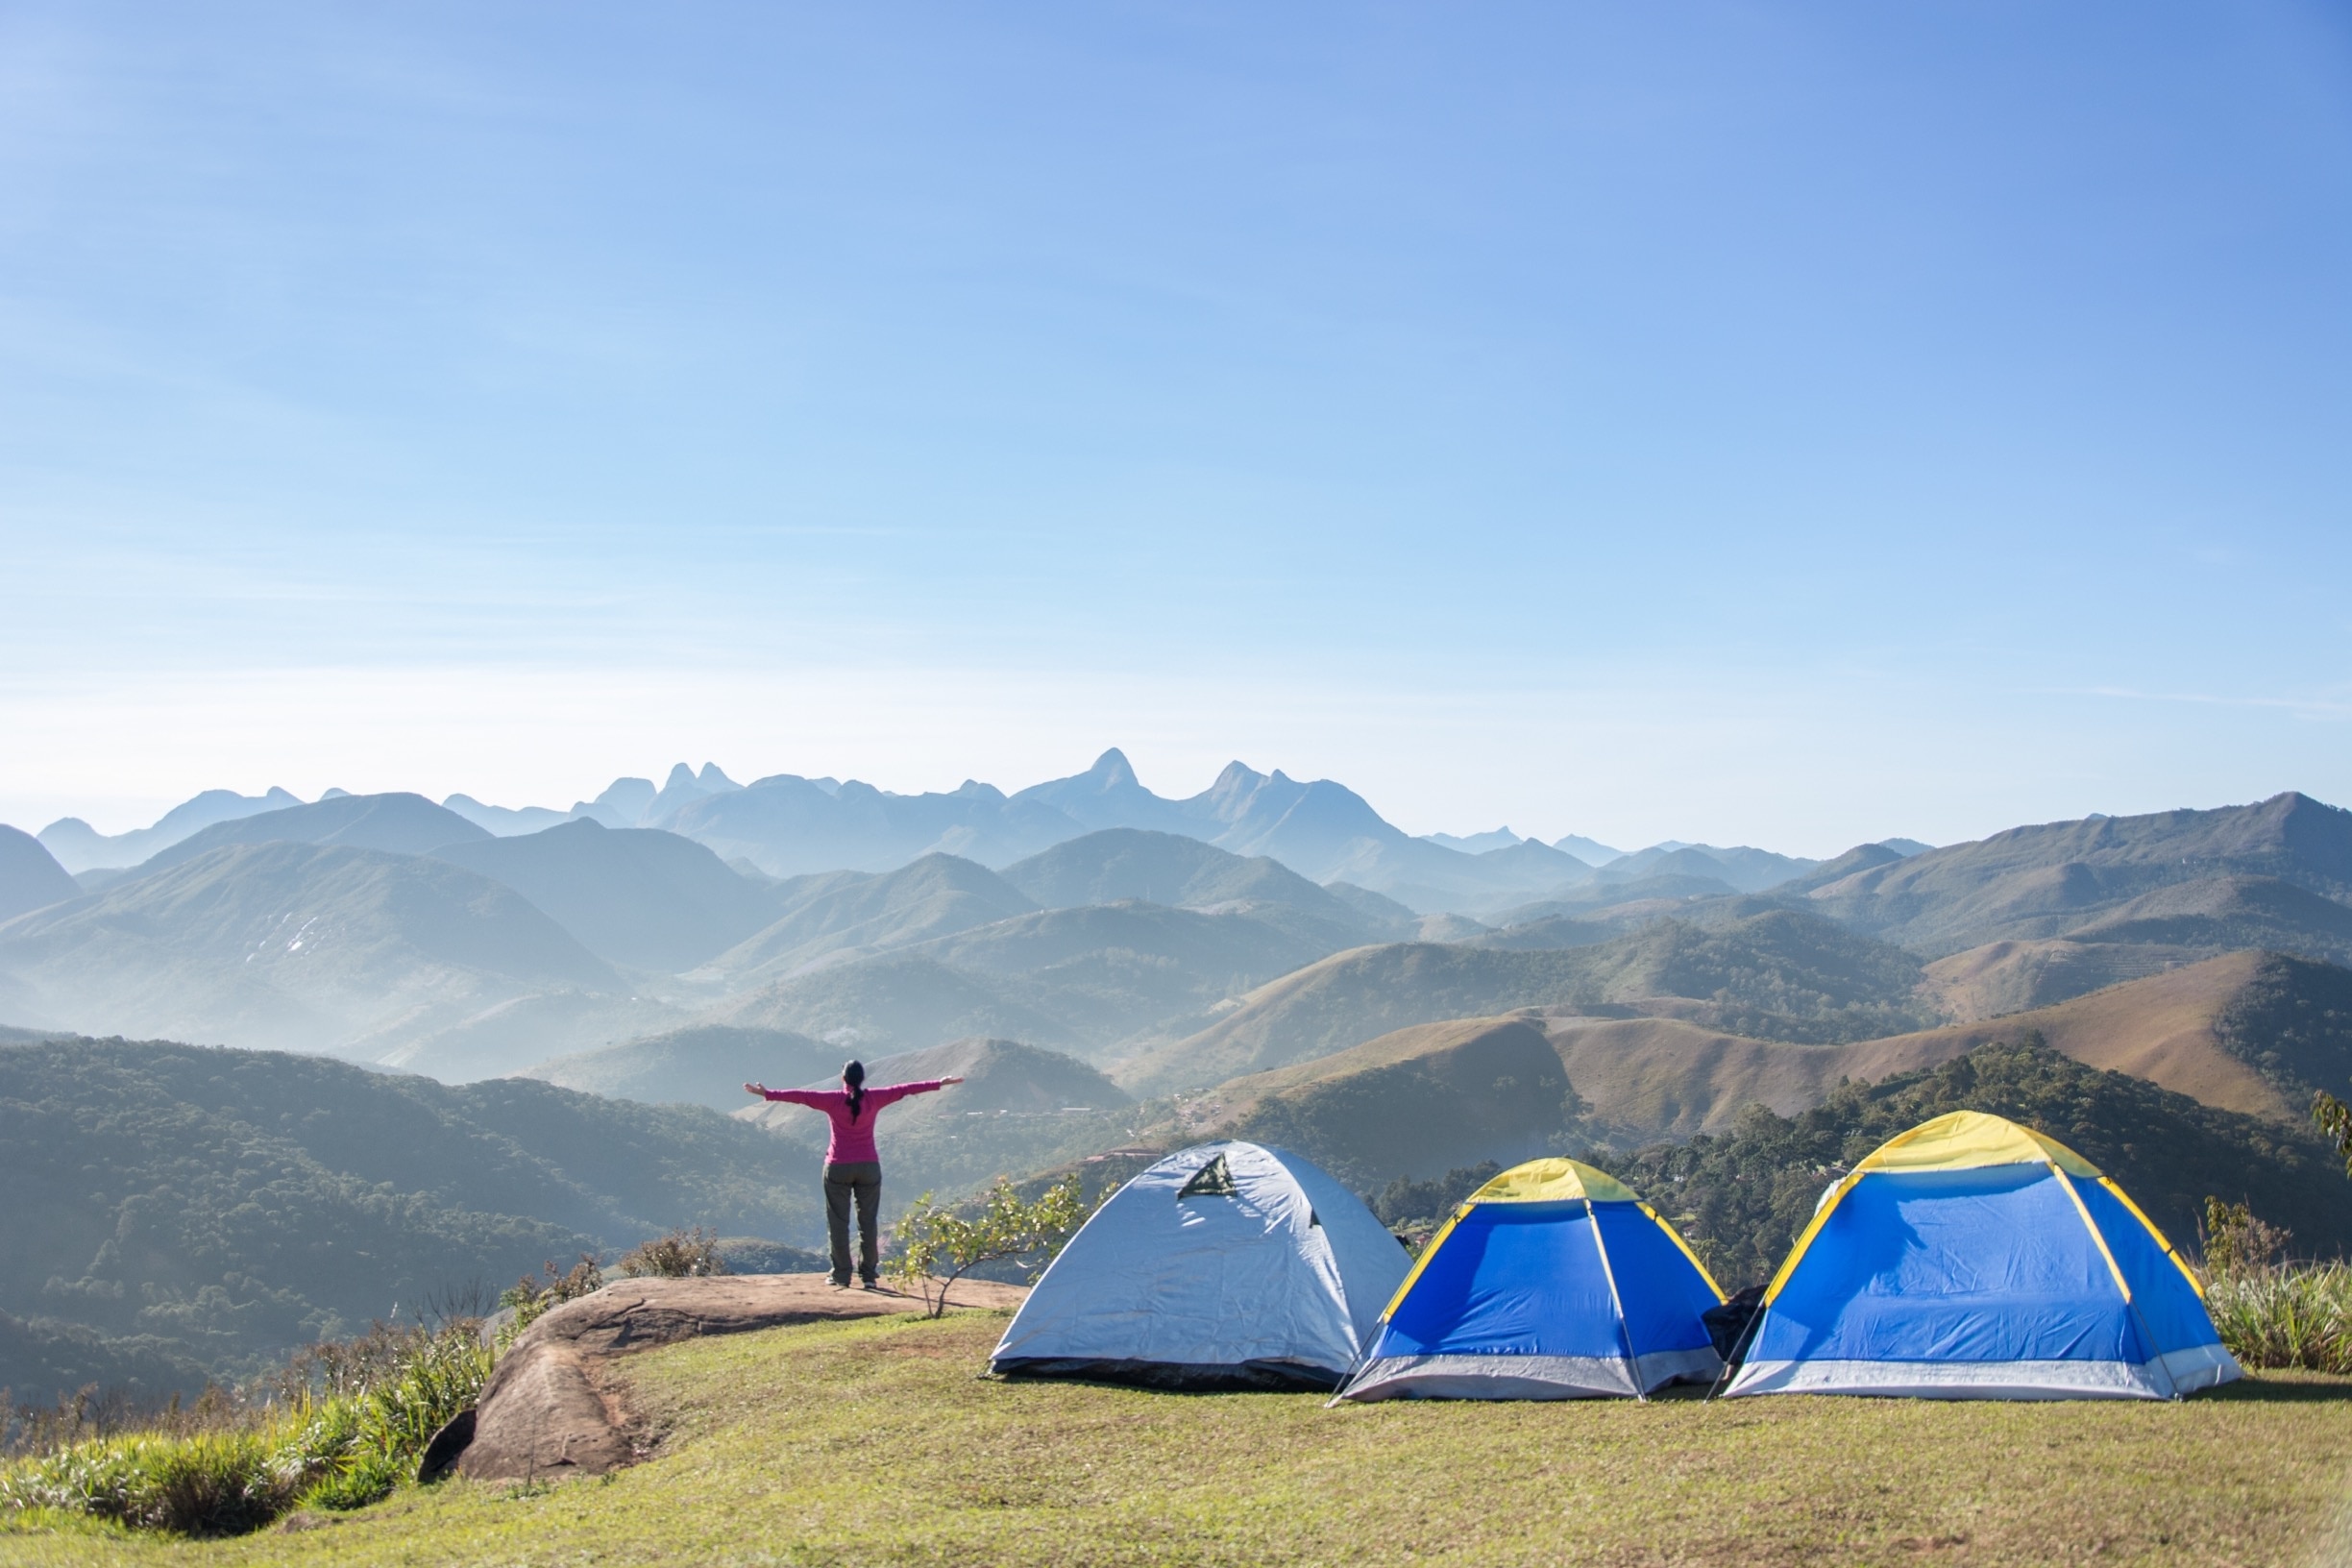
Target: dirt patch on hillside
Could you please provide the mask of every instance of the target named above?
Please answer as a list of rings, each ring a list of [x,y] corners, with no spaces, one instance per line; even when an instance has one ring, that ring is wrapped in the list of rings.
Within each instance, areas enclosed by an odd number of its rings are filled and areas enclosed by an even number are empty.
[[[2277,1089],[2217,1043],[2214,1020],[2251,977],[2264,955],[2249,952],[2225,956],[2136,979],[2042,1009],[1960,1025],[1837,1046],[1809,1046],[1747,1039],[1671,1019],[1597,1020],[1554,1017],[1544,1022],[1573,1085],[1611,1133],[1634,1142],[1725,1130],[1746,1103],[1761,1103],[1785,1115],[1820,1103],[1842,1077],[1873,1081],[1940,1064],[1991,1041],[2017,1041],[2038,1031],[2050,1047],[2088,1066],[2142,1077],[2221,1109],[2289,1120],[2297,1118]]]
[[[2218,1043],[2214,1027],[2220,1013],[2250,980],[2266,955],[2250,951],[2223,956],[2116,986],[2031,1012],[1873,1043],[1892,1051],[1941,1059],[1993,1041],[2014,1041],[2038,1030],[2052,1048],[2085,1065],[2144,1078],[2218,1108],[2288,1121],[2299,1120],[2301,1108],[2289,1104],[2278,1089]]]
[[[474,1479],[522,1481],[601,1474],[648,1457],[654,1436],[629,1409],[610,1363],[625,1354],[704,1335],[741,1333],[809,1322],[866,1318],[921,1311],[921,1301],[893,1292],[835,1289],[821,1274],[624,1280],[551,1311],[522,1335],[502,1358],[477,1405],[471,1441],[455,1460],[454,1473]],[[1022,1286],[965,1280],[951,1293],[955,1306],[1016,1309],[1026,1293]]]

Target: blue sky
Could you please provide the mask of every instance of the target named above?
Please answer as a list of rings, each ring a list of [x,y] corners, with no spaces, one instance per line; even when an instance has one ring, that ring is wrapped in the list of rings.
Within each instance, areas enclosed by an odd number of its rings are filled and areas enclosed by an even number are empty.
[[[1407,828],[1748,842],[1814,854],[1892,833],[1948,842],[2024,821],[2249,799],[2292,787],[2352,804],[2352,30],[2329,5],[994,6],[113,6],[16,3],[0,19],[0,820],[133,825],[201,786],[403,789],[555,804],[679,759],[942,789],[976,775],[1014,789],[1123,745],[1155,788],[1190,794],[1229,758],[1348,781]]]

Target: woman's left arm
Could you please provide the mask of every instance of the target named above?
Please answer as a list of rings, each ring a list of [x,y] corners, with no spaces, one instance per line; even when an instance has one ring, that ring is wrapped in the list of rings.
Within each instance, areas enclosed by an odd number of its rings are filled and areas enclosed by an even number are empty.
[[[936,1091],[945,1087],[962,1084],[965,1080],[959,1076],[948,1076],[934,1080],[915,1081],[868,1090],[866,1096],[868,1102],[881,1107],[912,1095]]]

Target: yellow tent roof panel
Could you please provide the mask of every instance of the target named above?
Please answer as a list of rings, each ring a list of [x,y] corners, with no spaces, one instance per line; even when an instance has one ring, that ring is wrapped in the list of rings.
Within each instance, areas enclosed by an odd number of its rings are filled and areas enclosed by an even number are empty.
[[[1632,1190],[1601,1170],[1571,1159],[1548,1158],[1527,1162],[1500,1174],[1473,1192],[1467,1201],[1473,1203],[1540,1202],[1584,1199],[1599,1202],[1638,1202]]]
[[[2095,1166],[2059,1141],[1993,1114],[1958,1111],[1927,1121],[1887,1141],[1854,1167],[1856,1173],[1966,1169],[2013,1164],[2052,1164],[2071,1175],[2094,1178],[2101,1174]]]

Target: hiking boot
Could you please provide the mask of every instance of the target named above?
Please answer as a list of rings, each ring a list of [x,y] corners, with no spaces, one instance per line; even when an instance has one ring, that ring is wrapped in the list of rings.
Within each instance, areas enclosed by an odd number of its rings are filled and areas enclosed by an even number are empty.
[[[845,1279],[829,1279],[828,1284],[831,1288],[839,1290],[845,1290],[850,1287],[850,1282]]]

